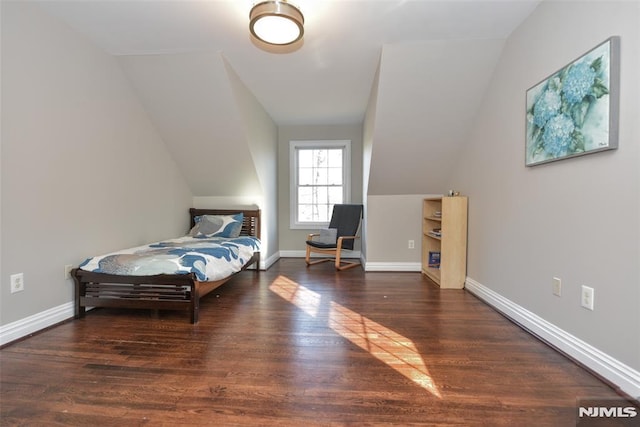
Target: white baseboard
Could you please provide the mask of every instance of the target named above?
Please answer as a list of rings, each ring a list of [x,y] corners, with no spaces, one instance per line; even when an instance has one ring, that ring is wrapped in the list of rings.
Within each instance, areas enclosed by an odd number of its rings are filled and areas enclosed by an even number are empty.
[[[279,250],[280,257],[285,258],[305,258],[306,254],[306,250]],[[344,251],[342,258],[360,258],[361,256],[360,251]],[[318,258],[324,257],[321,254],[312,253],[311,256],[313,258],[319,257]]]
[[[640,399],[640,373],[632,368],[552,324],[542,318],[518,305],[467,276],[465,284],[466,289],[491,306],[562,352],[590,369],[616,386],[622,391],[632,397]]]
[[[349,251],[347,256],[343,256],[343,258],[359,258],[365,271],[404,272],[421,272],[421,263],[417,262],[366,262],[360,251]],[[304,258],[307,252],[303,250],[280,250],[280,257],[287,258]],[[318,257],[319,259],[323,255],[311,253],[312,258]]]
[[[280,250],[279,253],[281,258],[304,258],[306,253],[304,250]]]
[[[72,301],[11,323],[4,325],[0,327],[0,345],[4,345],[13,341],[17,340],[71,318],[74,316],[74,302]]]
[[[421,263],[409,262],[367,262],[363,264],[365,267],[365,271],[375,271],[398,272],[421,272]]]
[[[277,262],[281,255],[277,252],[271,256],[264,260],[261,260],[261,270],[266,270],[272,266],[275,262]]]

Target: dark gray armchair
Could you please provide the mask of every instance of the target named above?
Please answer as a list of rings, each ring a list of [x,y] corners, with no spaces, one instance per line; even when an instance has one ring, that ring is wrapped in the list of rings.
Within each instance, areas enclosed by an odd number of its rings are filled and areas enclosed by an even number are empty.
[[[335,204],[333,210],[332,215],[328,229],[320,233],[309,234],[306,243],[306,255],[305,259],[307,266],[329,261],[335,261],[335,266],[337,270],[344,270],[358,266],[361,262],[346,261],[342,259],[342,250],[353,250],[355,239],[359,239],[358,232],[363,214],[363,205],[355,204]],[[328,256],[321,258],[311,260],[311,253],[318,253]]]

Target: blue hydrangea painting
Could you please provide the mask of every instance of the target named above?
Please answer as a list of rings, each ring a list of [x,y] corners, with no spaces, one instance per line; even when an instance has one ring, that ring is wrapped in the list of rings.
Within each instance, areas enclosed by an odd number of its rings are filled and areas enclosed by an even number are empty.
[[[530,166],[585,154],[617,148],[617,113],[619,74],[619,37],[611,37],[600,45],[528,90],[526,96],[527,108],[525,164]]]

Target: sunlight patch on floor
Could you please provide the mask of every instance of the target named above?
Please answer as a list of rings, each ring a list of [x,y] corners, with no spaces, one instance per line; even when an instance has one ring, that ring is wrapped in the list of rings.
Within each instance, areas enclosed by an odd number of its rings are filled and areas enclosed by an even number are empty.
[[[270,290],[280,296],[287,301],[292,303],[309,315],[316,318],[317,316],[321,301],[321,295],[308,289],[308,288],[299,285],[295,282],[283,276],[278,276],[270,286]]]
[[[438,397],[442,397],[414,343],[409,339],[372,320],[349,309],[334,301],[330,301],[328,315],[328,326],[340,335],[367,352],[429,392]],[[302,310],[309,315],[317,318],[322,301],[321,295],[283,276],[278,276],[270,286],[270,290]]]

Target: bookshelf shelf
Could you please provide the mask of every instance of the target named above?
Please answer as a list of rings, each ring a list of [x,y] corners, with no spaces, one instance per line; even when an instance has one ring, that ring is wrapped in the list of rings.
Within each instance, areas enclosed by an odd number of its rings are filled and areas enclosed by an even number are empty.
[[[423,210],[422,267],[422,273],[438,284],[441,288],[462,289],[466,278],[467,221],[468,199],[462,195],[454,197],[436,197],[423,199]],[[435,252],[439,253],[440,263],[438,269],[430,266],[430,257]],[[440,236],[434,235],[435,231],[440,232]]]

